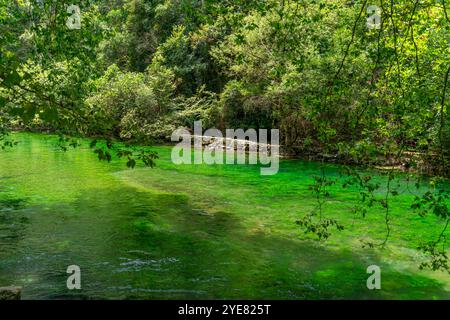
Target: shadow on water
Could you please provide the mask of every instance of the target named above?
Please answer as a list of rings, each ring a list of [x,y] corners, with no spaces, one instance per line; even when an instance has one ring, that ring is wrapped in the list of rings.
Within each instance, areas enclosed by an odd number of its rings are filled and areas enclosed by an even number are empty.
[[[16,242],[20,241],[24,236],[24,232],[26,227],[29,222],[29,218],[25,215],[21,209],[25,209],[25,201],[21,199],[13,199],[5,198],[0,200],[0,243],[4,243],[8,242],[9,246],[11,246]]]
[[[41,221],[33,226],[42,230],[33,236],[40,238],[30,244],[17,260],[16,275],[22,279],[25,298],[73,299],[206,299],[214,298],[221,299],[323,299],[450,298],[449,294],[437,281],[415,274],[401,273],[382,263],[373,252],[354,252],[328,249],[316,243],[303,241],[298,239],[251,231],[244,227],[234,215],[224,210],[211,213],[192,204],[188,196],[181,194],[147,192],[128,187],[114,189],[92,189],[83,193],[71,204],[56,205],[41,212]],[[383,291],[369,291],[366,287],[366,267],[377,263],[382,269]],[[66,267],[73,264],[79,265],[82,271],[82,291],[69,291],[66,287]]]
[[[0,194],[3,198],[0,198],[0,286],[5,286],[14,284],[16,279],[9,277],[14,272],[15,258],[15,254],[20,246],[21,242],[26,238],[26,231],[30,223],[29,218],[26,213],[26,203],[23,199],[9,198],[3,194]]]

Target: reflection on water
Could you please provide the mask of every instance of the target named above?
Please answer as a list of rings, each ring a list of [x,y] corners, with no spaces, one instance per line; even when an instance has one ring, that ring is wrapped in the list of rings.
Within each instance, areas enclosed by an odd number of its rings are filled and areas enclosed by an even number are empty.
[[[292,230],[282,234],[275,223],[281,218],[277,201],[285,201],[274,192],[286,189],[282,196],[293,198],[306,187],[296,185],[286,188],[284,182],[276,186],[258,183],[253,173],[258,169],[248,168],[249,172],[240,172],[234,167],[214,169],[208,168],[206,172],[191,172],[184,177],[182,171],[162,167],[153,170],[135,171],[125,170],[123,163],[101,164],[87,147],[64,153],[55,148],[56,139],[33,134],[18,134],[21,145],[0,155],[0,285],[18,285],[24,287],[23,298],[30,299],[156,299],[253,298],[286,299],[330,298],[450,297],[445,289],[437,281],[418,275],[400,274],[394,270],[385,271],[387,281],[399,281],[406,285],[414,280],[414,287],[404,291],[398,290],[392,293],[369,292],[365,287],[366,262],[358,255],[346,250],[330,250],[315,243],[300,241]],[[69,291],[66,287],[66,267],[73,264],[80,266],[82,275],[82,291]],[[189,190],[202,184],[194,198],[189,194]],[[261,187],[256,193],[247,193],[249,188]],[[219,187],[223,195],[213,191]]]

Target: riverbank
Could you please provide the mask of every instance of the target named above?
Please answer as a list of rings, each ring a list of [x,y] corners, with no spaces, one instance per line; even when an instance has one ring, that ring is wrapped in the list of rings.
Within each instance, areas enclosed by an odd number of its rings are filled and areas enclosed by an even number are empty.
[[[287,147],[281,144],[277,146],[277,158],[289,160],[311,161],[342,165],[346,165],[363,168],[371,168],[383,171],[390,171],[408,173],[431,177],[436,174],[435,168],[439,166],[440,159],[437,159],[435,154],[427,154],[411,150],[403,152],[394,159],[390,158],[378,157],[377,159],[366,162],[353,158],[348,155],[322,153],[320,150],[305,152],[292,151],[297,147]],[[222,150],[226,152],[234,151],[238,153],[254,153],[260,151],[264,154],[270,154],[271,144],[267,143],[259,143],[254,141],[238,139],[220,138],[208,136],[196,136],[192,134],[188,138],[191,142],[191,147],[196,148],[195,140],[197,139],[203,150]],[[92,139],[116,141],[119,145],[129,145],[138,148],[147,148],[149,144],[135,142],[115,140],[115,138],[111,137],[92,136],[85,139]],[[26,129],[18,127],[11,132],[37,133],[46,134],[54,134],[50,128],[44,128]],[[172,147],[176,145],[176,142],[159,142],[152,145],[154,146],[165,146]],[[74,137],[75,140],[84,138]],[[450,177],[447,177],[447,181],[450,181]]]

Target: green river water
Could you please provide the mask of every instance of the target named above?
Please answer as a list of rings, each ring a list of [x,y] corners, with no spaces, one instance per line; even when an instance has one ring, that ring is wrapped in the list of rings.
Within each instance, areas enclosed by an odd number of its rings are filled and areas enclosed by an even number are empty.
[[[154,169],[139,166],[133,170],[126,168],[125,161],[100,162],[84,140],[81,147],[64,152],[57,147],[57,137],[37,134],[19,133],[14,135],[19,144],[14,148],[0,152],[0,286],[16,285],[23,287],[23,299],[329,299],[450,299],[450,276],[444,273],[418,270],[422,258],[416,249],[420,243],[438,235],[443,225],[434,217],[422,218],[410,209],[412,197],[405,182],[400,181],[400,194],[392,203],[392,235],[385,249],[362,248],[361,240],[383,241],[385,234],[384,216],[381,209],[373,208],[365,218],[351,212],[358,191],[335,185],[324,207],[324,215],[338,219],[345,227],[345,231],[334,233],[328,242],[318,242],[303,233],[295,223],[298,218],[314,209],[316,202],[308,187],[312,182],[312,175],[318,173],[318,163],[293,160],[282,160],[279,173],[274,176],[260,176],[258,166],[240,165],[173,165],[170,160],[171,147],[155,147],[161,158]],[[382,271],[382,290],[369,291],[366,286],[367,266],[378,264]],[[80,265],[82,290],[68,290],[66,269],[70,265]],[[329,176],[340,177],[340,167],[329,165],[326,171]]]

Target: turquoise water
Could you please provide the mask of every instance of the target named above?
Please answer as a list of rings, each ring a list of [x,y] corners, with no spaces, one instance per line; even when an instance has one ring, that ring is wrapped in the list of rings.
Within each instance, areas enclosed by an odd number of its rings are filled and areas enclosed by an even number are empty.
[[[365,219],[352,213],[352,204],[357,194],[355,190],[345,190],[336,185],[324,207],[324,214],[339,219],[346,230],[334,234],[328,242],[318,242],[303,233],[294,222],[315,208],[315,199],[307,187],[312,181],[311,175],[318,173],[318,163],[293,160],[282,160],[279,175],[262,177],[257,166],[217,165],[173,165],[170,161],[170,147],[154,147],[161,157],[155,169],[139,167],[133,170],[127,169],[124,161],[99,162],[85,140],[77,149],[61,152],[55,136],[19,133],[14,135],[20,145],[0,153],[0,286],[16,285],[23,287],[23,299],[338,299],[348,298],[361,299],[450,299],[450,275],[440,272],[420,271],[417,267],[422,258],[416,249],[422,240],[428,240],[439,234],[442,222],[432,217],[422,218],[409,208],[412,197],[403,181],[401,195],[394,200],[392,207],[392,235],[386,249],[362,249],[361,240],[381,241],[385,234],[383,211],[374,208]],[[371,291],[366,288],[366,268],[374,263],[382,268],[382,290]],[[80,265],[82,290],[68,290],[66,269],[70,265]],[[327,166],[327,174],[338,179],[341,175],[339,166]]]

